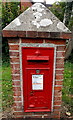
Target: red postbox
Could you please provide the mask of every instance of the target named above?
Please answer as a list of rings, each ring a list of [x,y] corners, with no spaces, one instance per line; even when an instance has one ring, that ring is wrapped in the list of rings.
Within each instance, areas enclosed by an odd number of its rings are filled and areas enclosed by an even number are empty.
[[[26,112],[30,112],[47,111],[51,111],[52,97],[52,91],[53,77],[53,73],[54,57],[54,48],[52,47],[47,48],[45,47],[22,47],[22,60],[23,76],[23,85],[24,107],[24,111]]]

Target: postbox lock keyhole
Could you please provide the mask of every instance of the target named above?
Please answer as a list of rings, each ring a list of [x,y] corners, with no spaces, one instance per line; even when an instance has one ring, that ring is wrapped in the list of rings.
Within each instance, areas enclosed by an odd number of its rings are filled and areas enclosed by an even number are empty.
[[[36,72],[37,74],[40,73],[40,70],[37,69]]]
[[[32,90],[30,93],[30,95],[32,95],[33,97],[34,94]]]

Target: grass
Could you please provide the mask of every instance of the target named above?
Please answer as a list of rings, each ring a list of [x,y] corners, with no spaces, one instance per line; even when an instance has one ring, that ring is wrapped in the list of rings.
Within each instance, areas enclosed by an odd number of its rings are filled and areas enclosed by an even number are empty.
[[[2,90],[3,94],[2,98],[3,104],[2,108],[3,106],[3,110],[4,110],[8,107],[12,107],[11,106],[13,102],[13,97],[12,99],[13,94],[12,90],[12,86],[11,73],[10,65],[7,63],[3,65],[2,70],[2,80],[3,78],[2,83],[2,88],[3,92]]]
[[[7,108],[11,107],[13,102],[12,94],[13,95],[12,89],[12,85],[11,74],[10,65],[6,63],[7,64],[3,64],[3,68],[2,73],[3,73],[2,76],[3,80],[2,84],[3,90],[3,110],[5,110]],[[67,61],[68,62],[65,62],[64,78],[63,87],[63,92],[62,90],[63,96],[63,101],[65,104],[69,106],[70,111],[73,112],[72,107],[73,107],[73,103],[72,96],[73,92],[72,85],[73,85],[72,78],[72,69],[70,68],[73,68],[73,64],[72,63]]]
[[[68,106],[70,112],[73,113],[73,108],[72,110],[73,106],[73,86],[72,88],[73,84],[73,79],[72,81],[73,77],[72,78],[73,74],[72,72],[73,64],[73,63],[66,61],[65,64],[64,75],[63,88],[62,92],[63,96],[62,99],[64,103]]]

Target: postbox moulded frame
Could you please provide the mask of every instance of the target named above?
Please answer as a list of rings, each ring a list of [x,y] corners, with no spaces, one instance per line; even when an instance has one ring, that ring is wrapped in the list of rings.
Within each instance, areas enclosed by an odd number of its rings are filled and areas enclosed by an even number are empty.
[[[23,97],[23,78],[22,77],[23,76],[23,73],[22,73],[22,47],[26,47],[29,48],[30,47],[34,48],[34,47],[41,47],[41,48],[46,48],[46,47],[48,48],[51,47],[54,48],[54,64],[53,65],[52,103],[51,103],[51,111],[48,112],[53,112],[53,107],[54,107],[54,86],[55,86],[56,46],[55,44],[51,44],[51,43],[43,43],[41,44],[41,43],[30,43],[30,44],[29,43],[22,43],[20,44],[20,50],[21,51],[19,55],[20,56],[20,62],[21,64],[20,64],[20,80],[21,80],[21,90],[22,92],[21,92],[22,105],[24,107],[24,97]],[[41,112],[39,109],[38,112]],[[30,111],[30,112],[34,112],[34,111]],[[42,112],[44,112],[44,110]],[[37,112],[36,110],[35,112]],[[29,111],[28,112],[29,112]],[[47,111],[46,112],[47,112]]]

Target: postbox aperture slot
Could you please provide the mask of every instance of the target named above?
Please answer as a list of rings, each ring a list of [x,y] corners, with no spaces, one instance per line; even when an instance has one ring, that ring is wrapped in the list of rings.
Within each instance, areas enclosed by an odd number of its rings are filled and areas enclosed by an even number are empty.
[[[39,64],[43,63],[44,63],[44,64],[48,62],[47,60],[28,60],[28,62],[33,63],[31,62],[36,63],[41,63]]]

